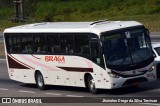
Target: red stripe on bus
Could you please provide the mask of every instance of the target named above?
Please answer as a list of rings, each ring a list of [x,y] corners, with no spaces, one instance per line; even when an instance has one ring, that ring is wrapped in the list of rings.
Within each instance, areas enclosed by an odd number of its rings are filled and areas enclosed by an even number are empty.
[[[8,56],[6,56],[11,58],[12,57],[13,60],[19,64],[22,65],[28,68],[29,70],[30,68],[34,70],[35,68],[32,67],[18,60],[16,58],[11,55],[8,54]],[[9,60],[8,61],[9,62]],[[18,62],[17,61],[18,61]],[[18,62],[19,62],[19,63]],[[29,68],[28,67],[29,67]]]
[[[27,69],[31,68],[32,69],[36,69],[32,67],[27,65],[27,64],[24,63],[18,60],[14,57],[13,56],[8,54],[7,58],[8,56],[9,68],[16,68]],[[93,72],[93,68],[87,68],[73,67],[57,67],[67,71],[80,72]]]
[[[32,54],[31,55],[31,56],[37,59],[41,60],[42,59],[35,56]]]
[[[29,69],[29,68],[19,63],[14,60],[9,56],[8,57],[9,68],[13,68],[22,69]]]
[[[93,72],[93,68],[85,68],[73,67],[57,67],[63,69],[67,71],[71,71],[80,72]]]

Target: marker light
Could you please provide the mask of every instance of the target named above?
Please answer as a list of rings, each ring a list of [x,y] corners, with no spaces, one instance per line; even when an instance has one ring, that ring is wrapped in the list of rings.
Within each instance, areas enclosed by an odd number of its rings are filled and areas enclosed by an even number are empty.
[[[114,73],[110,72],[108,72],[109,75],[114,78],[119,78],[120,76]]]

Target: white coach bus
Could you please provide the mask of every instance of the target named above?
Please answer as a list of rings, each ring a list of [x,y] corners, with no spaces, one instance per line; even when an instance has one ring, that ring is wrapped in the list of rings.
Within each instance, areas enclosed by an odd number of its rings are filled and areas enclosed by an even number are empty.
[[[149,32],[141,23],[133,21],[112,21],[100,20],[102,21],[90,22],[56,22],[52,23],[48,22],[44,23],[38,23],[25,25],[9,28],[4,31],[6,57],[9,75],[10,79],[18,81],[25,83],[32,83],[37,84],[38,88],[45,89],[46,85],[56,85],[69,86],[84,87],[88,88],[90,92],[95,94],[97,91],[97,89],[111,89],[129,86],[138,85],[143,82],[147,82],[156,80],[156,73],[155,69],[154,56],[153,56]]]

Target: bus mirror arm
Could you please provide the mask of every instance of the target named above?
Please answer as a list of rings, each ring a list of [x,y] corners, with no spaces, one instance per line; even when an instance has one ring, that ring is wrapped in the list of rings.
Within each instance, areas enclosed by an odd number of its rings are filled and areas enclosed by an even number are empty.
[[[150,31],[146,28],[145,27],[146,31],[147,35],[148,33],[148,37],[151,42],[151,38],[149,37],[150,35]]]
[[[150,35],[150,31],[146,28],[145,28],[148,34]]]
[[[102,56],[103,52],[104,54],[102,46],[100,46],[100,53]]]

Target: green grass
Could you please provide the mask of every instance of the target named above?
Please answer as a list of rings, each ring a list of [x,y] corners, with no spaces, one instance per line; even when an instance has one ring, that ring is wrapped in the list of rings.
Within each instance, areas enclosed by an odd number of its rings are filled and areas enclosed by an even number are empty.
[[[6,28],[7,27],[23,24],[35,22],[48,21],[93,21],[101,19],[118,20],[133,20],[138,21],[144,24],[149,30],[154,31],[160,31],[160,0],[44,0],[28,0],[25,2],[26,16],[33,20],[28,22],[22,23],[14,23],[8,20],[10,18],[14,16],[14,9],[12,8],[10,3],[8,6],[3,6],[1,0],[0,1],[0,6],[1,4],[0,11],[0,30],[2,30]]]

